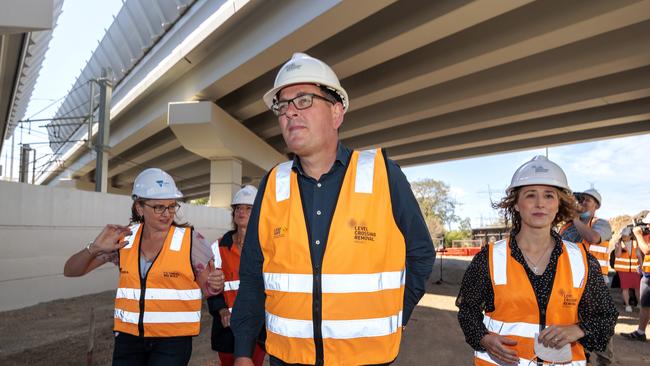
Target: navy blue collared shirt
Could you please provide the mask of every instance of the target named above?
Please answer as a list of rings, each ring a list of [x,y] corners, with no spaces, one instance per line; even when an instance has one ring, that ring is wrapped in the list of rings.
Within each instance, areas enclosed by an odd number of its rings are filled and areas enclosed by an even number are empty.
[[[393,215],[406,243],[406,272],[403,314],[403,324],[406,324],[415,306],[424,293],[425,285],[433,266],[435,255],[431,238],[418,204],[407,180],[400,168],[394,161],[388,159],[387,166]],[[264,258],[260,247],[258,230],[260,206],[268,178],[268,173],[262,181],[250,217],[240,265],[240,285],[231,320],[231,326],[235,335],[235,356],[251,357],[256,338],[263,326],[265,317],[264,302],[265,298],[262,268]],[[294,157],[292,169],[298,174],[298,184],[302,201],[310,244],[312,267],[316,270],[320,270],[332,219],[340,190],[350,159],[352,151],[339,143],[335,162],[329,171],[317,180],[307,175],[303,170],[298,157]]]

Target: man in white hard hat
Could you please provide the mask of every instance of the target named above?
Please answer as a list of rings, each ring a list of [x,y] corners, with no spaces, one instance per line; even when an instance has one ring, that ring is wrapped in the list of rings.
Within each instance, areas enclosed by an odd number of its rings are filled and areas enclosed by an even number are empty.
[[[608,221],[595,216],[596,211],[600,208],[602,202],[602,198],[599,192],[592,188],[580,193],[576,191],[575,195],[582,208],[582,212],[580,216],[575,218],[560,230],[563,239],[577,243],[583,243],[586,249],[599,260],[604,280],[608,283],[608,279],[609,241],[612,236],[612,230]]]
[[[636,216],[635,225],[632,231],[637,240],[638,248],[644,256],[644,260],[640,265],[640,271],[642,275],[640,286],[640,291],[639,304],[641,308],[639,316],[639,321],[637,329],[630,333],[621,333],[622,336],[628,339],[645,342],[647,338],[645,330],[650,320],[650,228],[650,211],[645,211]]]
[[[591,188],[582,192],[576,192],[575,195],[582,209],[581,215],[575,218],[560,229],[560,233],[563,239],[576,243],[582,243],[589,252],[599,261],[604,281],[608,285],[609,259],[610,255],[609,246],[609,241],[612,236],[612,230],[608,221],[595,216],[596,212],[601,206],[602,202],[602,198],[599,192],[595,188]],[[592,352],[590,359],[591,365],[611,365],[614,361],[614,356],[612,340],[610,339],[606,350],[602,352]]]
[[[403,328],[424,291],[435,257],[432,242],[422,215],[408,183],[400,168],[380,150],[352,151],[339,142],[338,133],[350,104],[348,95],[331,68],[321,61],[303,53],[296,53],[279,71],[273,87],[262,98],[277,117],[283,137],[295,159],[276,166],[261,182],[249,223],[240,270],[240,286],[231,321],[235,339],[236,365],[250,365],[254,342],[261,328],[266,325],[266,346],[272,365],[387,365],[397,358]]]

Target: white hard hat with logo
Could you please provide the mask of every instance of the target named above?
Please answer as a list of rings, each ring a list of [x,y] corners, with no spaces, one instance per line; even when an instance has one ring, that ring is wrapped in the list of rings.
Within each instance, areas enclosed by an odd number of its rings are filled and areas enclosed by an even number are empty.
[[[544,156],[538,155],[518,168],[513,175],[510,186],[506,189],[508,193],[513,189],[518,187],[532,185],[545,185],[554,186],[563,190],[570,191],[566,176],[563,170],[555,163],[549,160]]]
[[[600,194],[596,189],[592,188],[589,189],[584,191],[583,194],[586,194],[594,198],[597,201],[599,208],[602,204],[602,199]]]
[[[135,179],[132,192],[132,199],[179,199],[183,197],[183,195],[177,188],[173,179],[169,174],[162,170],[157,168],[150,168],[141,172]]]
[[[337,76],[331,68],[323,62],[304,53],[294,53],[291,59],[280,68],[275,80],[274,87],[264,94],[263,99],[267,107],[271,108],[278,92],[285,87],[296,84],[317,84],[333,91],[340,97],[344,108],[344,112],[348,110],[349,106],[349,101],[347,93],[341,85]]]
[[[239,190],[234,196],[232,202],[232,206],[243,204],[249,205],[253,205],[257,193],[257,189],[251,185],[247,185]]]

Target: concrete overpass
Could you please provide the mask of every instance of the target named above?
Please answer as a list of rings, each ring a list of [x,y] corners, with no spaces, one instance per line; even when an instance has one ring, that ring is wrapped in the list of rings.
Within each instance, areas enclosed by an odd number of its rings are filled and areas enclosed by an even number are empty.
[[[99,66],[117,69],[112,103],[109,172],[111,192],[127,192],[136,174],[145,167],[156,166],[170,171],[190,198],[211,196],[211,205],[224,207],[239,184],[257,181],[268,169],[285,158],[287,151],[272,113],[266,109],[260,97],[272,85],[276,71],[295,51],[304,51],[327,62],[334,68],[351,97],[351,106],[340,132],[341,140],[352,148],[386,147],[390,156],[403,166],[650,132],[650,1],[627,0],[611,1],[393,1],[387,0],[323,1],[184,1],[173,21],[157,23],[162,32],[122,32],[127,43],[138,43],[133,47],[116,47],[92,59],[78,82],[98,76]],[[50,166],[39,178],[41,184],[62,185],[71,179],[76,187],[91,189],[94,170],[94,154],[81,141],[53,144],[59,158],[55,172]],[[57,129],[67,139],[80,141],[87,132],[83,127],[67,130],[64,125]],[[67,105],[83,103],[83,93],[77,93]],[[143,46],[141,34],[155,41]],[[135,27],[127,21],[121,21],[122,27]],[[161,8],[172,1],[160,0]]]

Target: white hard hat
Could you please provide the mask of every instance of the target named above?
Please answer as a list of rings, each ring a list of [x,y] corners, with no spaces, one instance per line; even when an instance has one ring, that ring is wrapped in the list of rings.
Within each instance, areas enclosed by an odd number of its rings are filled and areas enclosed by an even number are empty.
[[[650,224],[650,212],[648,212],[645,216],[645,217],[641,219],[641,223],[642,222],[646,224]]]
[[[232,205],[246,204],[247,205],[253,205],[257,193],[257,189],[251,185],[247,185],[239,190],[234,196],[232,201]]]
[[[148,168],[140,173],[136,178],[133,185],[132,198],[135,199],[141,198],[146,199],[179,199],[183,197],[182,193],[177,188],[173,179],[169,174],[162,170],[157,168]]]
[[[538,155],[518,168],[512,178],[510,186],[507,189],[508,192],[517,187],[532,185],[548,185],[557,187],[565,190],[570,191],[565,173],[557,164],[549,160],[544,156]]]
[[[600,194],[596,189],[592,188],[589,189],[584,191],[583,194],[586,194],[594,198],[597,202],[599,206],[599,208],[602,204],[602,199]]]
[[[632,233],[631,229],[628,227],[624,227],[621,231],[621,236],[630,236]]]
[[[337,93],[341,100],[344,108],[344,112],[348,110],[349,106],[349,99],[346,91],[342,87],[337,76],[331,68],[323,62],[304,53],[294,53],[291,59],[280,68],[275,80],[274,87],[264,94],[263,99],[268,108],[271,108],[278,92],[282,89],[290,85],[307,83],[314,84],[325,87]]]

